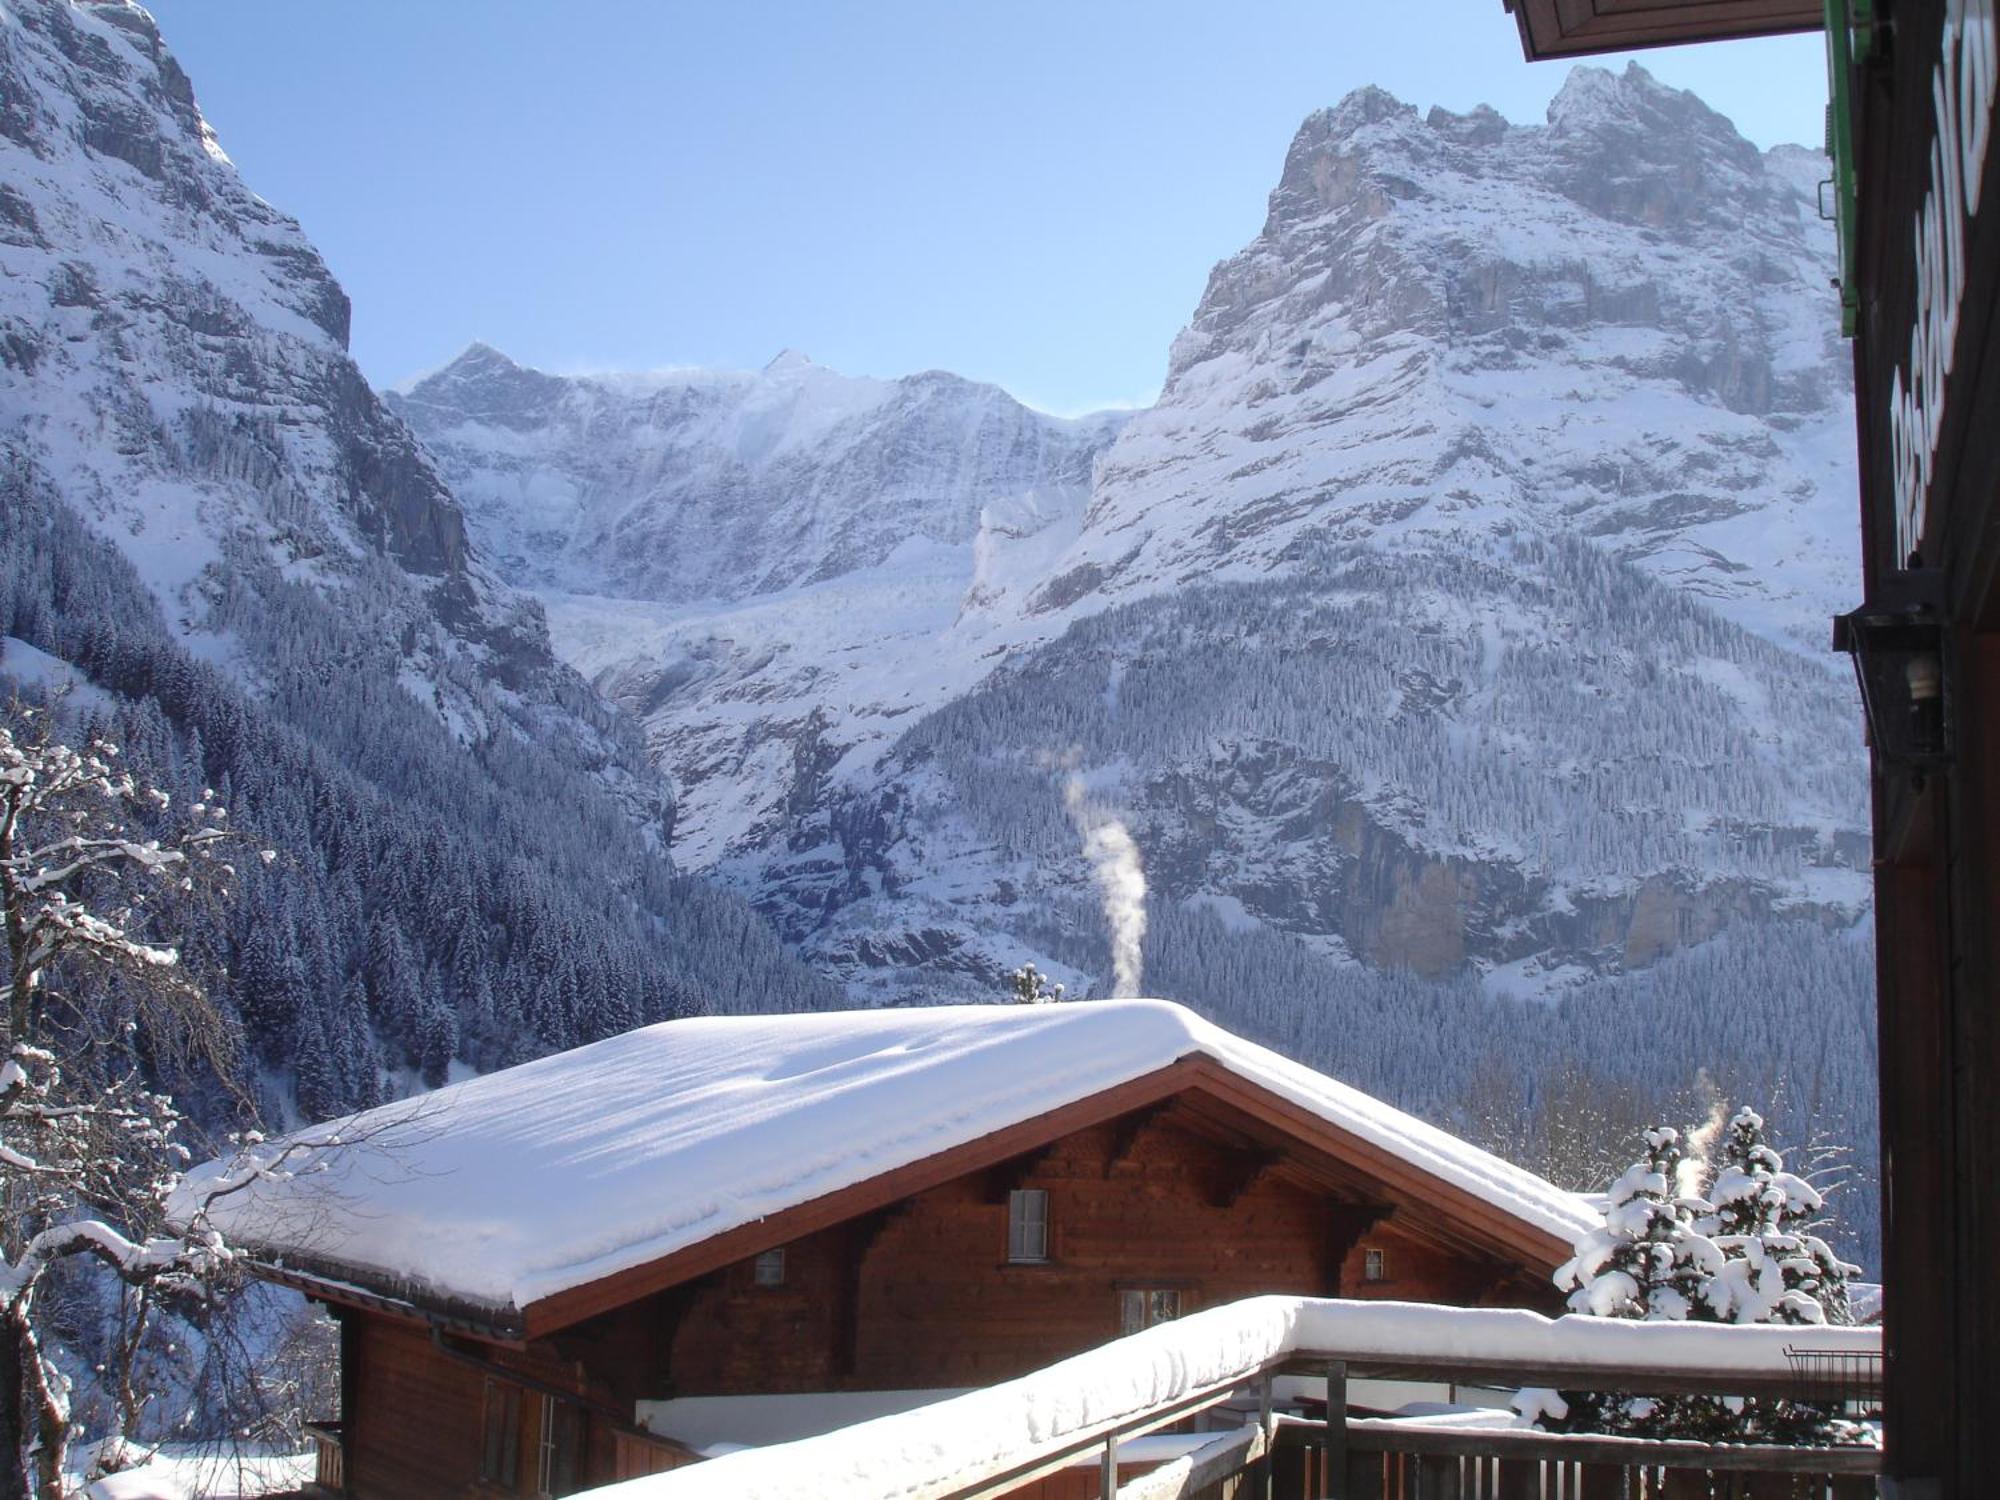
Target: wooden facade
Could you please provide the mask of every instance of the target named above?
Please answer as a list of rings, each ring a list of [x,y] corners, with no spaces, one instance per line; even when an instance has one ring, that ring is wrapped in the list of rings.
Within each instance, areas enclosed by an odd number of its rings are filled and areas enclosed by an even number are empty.
[[[1892,31],[1861,37],[1851,85],[1858,193],[1856,358],[1866,598],[1889,602],[1915,585],[1934,601],[1950,739],[1942,764],[1914,765],[1876,748],[1874,786],[1885,1230],[1884,1258],[1888,1473],[1905,1493],[1971,1497],[1993,1493],[1982,1418],[2000,1389],[2000,1224],[1992,1189],[2000,1174],[2000,708],[2000,175],[1993,170],[1995,42],[1993,5],[1897,0]]]
[[[1548,1275],[1567,1248],[1551,1237],[1495,1236],[1491,1224],[1468,1221],[1403,1173],[1390,1180],[1322,1134],[1288,1134],[1275,1120],[1182,1079],[1182,1088],[882,1201],[879,1194],[850,1195],[853,1212],[792,1235],[779,1216],[743,1254],[665,1286],[650,1274],[623,1277],[630,1299],[600,1288],[591,1315],[525,1338],[483,1337],[363,1298],[341,1307],[345,1396],[339,1456],[349,1494],[374,1500],[470,1494],[556,1494],[694,1460],[691,1452],[638,1430],[638,1404],[701,1396],[928,1390],[992,1384],[1109,1340],[1141,1322],[1269,1291],[1551,1308],[1557,1298]],[[1046,1233],[1041,1259],[1016,1259],[1009,1207],[1020,1193],[1045,1194]]]

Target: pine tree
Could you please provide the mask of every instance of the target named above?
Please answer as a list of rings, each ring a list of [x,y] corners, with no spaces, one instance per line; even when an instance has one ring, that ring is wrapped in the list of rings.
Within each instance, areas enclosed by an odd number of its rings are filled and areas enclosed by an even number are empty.
[[[1029,962],[1009,975],[1010,997],[1018,1003],[1029,1004],[1060,1003],[1065,997],[1065,986],[1059,983],[1052,984]]]
[[[1763,1119],[1747,1107],[1733,1116],[1709,1201],[1688,1192],[1704,1165],[1687,1157],[1679,1132],[1665,1127],[1646,1131],[1647,1154],[1611,1186],[1604,1225],[1579,1243],[1575,1256],[1554,1274],[1574,1313],[1648,1320],[1811,1324],[1845,1320],[1845,1278],[1853,1271],[1806,1227],[1823,1206],[1821,1195],[1785,1167],[1763,1136]],[[1563,1392],[1552,1402],[1533,1392],[1537,1419],[1559,1430],[1712,1441],[1827,1442],[1842,1435],[1839,1412],[1809,1403],[1693,1396],[1652,1398],[1612,1392]]]
[[[1555,1272],[1556,1285],[1568,1291],[1569,1310],[1604,1317],[1711,1321],[1717,1316],[1711,1282],[1722,1267],[1722,1257],[1714,1243],[1696,1230],[1696,1218],[1709,1204],[1681,1193],[1686,1157],[1679,1130],[1662,1126],[1645,1131],[1646,1156],[1628,1168],[1610,1188],[1605,1224],[1579,1244],[1576,1255]]]
[[[1720,1283],[1727,1300],[1726,1317],[1735,1322],[1812,1325],[1850,1322],[1846,1281],[1860,1270],[1839,1258],[1822,1238],[1809,1231],[1825,1208],[1822,1195],[1805,1180],[1786,1170],[1782,1156],[1768,1144],[1761,1115],[1745,1106],[1730,1120],[1723,1161],[1710,1193],[1715,1208],[1700,1226],[1725,1253]]]

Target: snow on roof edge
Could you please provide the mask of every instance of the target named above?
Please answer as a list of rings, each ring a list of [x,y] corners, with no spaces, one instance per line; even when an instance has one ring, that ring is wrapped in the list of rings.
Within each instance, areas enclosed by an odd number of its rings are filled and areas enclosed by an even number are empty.
[[[1046,1007],[961,1006],[669,1021],[451,1086],[424,1097],[313,1127],[263,1149],[317,1139],[351,1141],[398,1110],[416,1110],[417,1186],[381,1179],[344,1147],[336,1201],[358,1199],[355,1221],[312,1244],[286,1229],[306,1201],[287,1184],[263,1184],[225,1200],[217,1227],[274,1258],[407,1295],[510,1313],[643,1265],[1123,1085],[1196,1056],[1567,1244],[1598,1223],[1583,1200],[1374,1098],[1229,1032],[1171,1001],[1093,1001]],[[229,1168],[218,1162],[196,1170],[176,1200],[184,1211]],[[548,1181],[563,1180],[567,1239],[549,1237]],[[324,1236],[327,1217],[306,1207],[304,1220]],[[635,1198],[653,1206],[637,1218],[628,1206]]]

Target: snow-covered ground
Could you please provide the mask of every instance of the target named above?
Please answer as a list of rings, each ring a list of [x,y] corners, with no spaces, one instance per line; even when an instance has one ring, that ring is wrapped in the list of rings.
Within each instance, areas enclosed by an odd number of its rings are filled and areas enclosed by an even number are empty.
[[[130,1454],[126,1468],[86,1483],[82,1468],[73,1478],[86,1500],[243,1500],[298,1491],[314,1477],[314,1455],[309,1452],[293,1454],[248,1450],[238,1453],[210,1445],[172,1444]],[[72,1456],[86,1464],[96,1451],[95,1445]]]

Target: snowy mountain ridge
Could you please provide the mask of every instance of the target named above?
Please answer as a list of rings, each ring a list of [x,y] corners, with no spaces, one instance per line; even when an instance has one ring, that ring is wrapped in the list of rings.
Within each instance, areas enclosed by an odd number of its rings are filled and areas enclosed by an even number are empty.
[[[1858,587],[1847,356],[1825,307],[1831,233],[1814,206],[1819,159],[1793,147],[1762,154],[1692,95],[1662,86],[1634,65],[1622,75],[1576,68],[1540,126],[1512,126],[1491,110],[1425,116],[1372,88],[1308,119],[1292,144],[1261,235],[1214,271],[1194,320],[1176,342],[1161,403],[1127,427],[1107,459],[1065,578],[1115,593],[1279,566],[1302,538],[1391,546],[1578,531],[1758,632],[1820,654],[1827,620]]]
[[[1115,415],[1063,421],[1030,411],[996,388],[935,371],[891,381],[840,375],[789,349],[756,372],[703,370],[560,377],[522,368],[488,346],[475,344],[452,363],[387,398],[453,473],[454,486],[486,548],[520,581],[539,588],[681,604],[767,594],[879,566],[909,539],[963,545],[978,531],[982,506],[1009,499],[1030,515],[1076,507],[1089,486],[1092,460],[1120,423]]]
[[[1215,269],[1153,410],[1087,427],[1057,475],[965,465],[903,383],[846,382],[792,358],[756,376],[687,373],[633,387],[536,375],[477,349],[397,401],[467,500],[476,533],[514,539],[542,504],[616,518],[527,556],[495,541],[515,580],[543,590],[559,652],[647,722],[651,746],[681,787],[680,855],[751,893],[815,959],[854,982],[987,984],[1009,962],[1061,960],[1019,924],[1038,901],[1089,923],[1088,882],[1051,765],[1079,763],[1096,797],[1127,813],[1161,896],[1295,936],[1335,959],[1445,973],[1468,963],[1504,989],[1534,991],[1653,960],[1748,920],[1850,921],[1866,907],[1864,794],[1848,689],[1823,651],[1824,622],[1856,588],[1847,358],[1823,292],[1832,239],[1814,210],[1809,153],[1757,150],[1699,101],[1644,74],[1580,68],[1536,127],[1412,108],[1369,88],[1304,122],[1255,242]],[[782,528],[724,527],[720,497],[749,493]],[[959,403],[981,388],[932,374],[914,385]],[[1674,723],[1645,684],[1673,681]],[[711,540],[665,546],[677,526]]]

